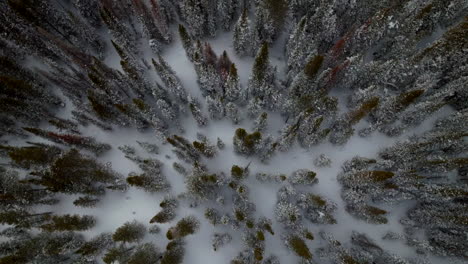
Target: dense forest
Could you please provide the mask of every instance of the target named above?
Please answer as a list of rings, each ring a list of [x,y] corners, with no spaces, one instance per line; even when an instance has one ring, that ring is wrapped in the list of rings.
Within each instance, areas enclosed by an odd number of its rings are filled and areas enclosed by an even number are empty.
[[[112,264],[291,264],[413,264],[468,263],[468,1],[457,0],[1,0],[0,12],[0,264]]]

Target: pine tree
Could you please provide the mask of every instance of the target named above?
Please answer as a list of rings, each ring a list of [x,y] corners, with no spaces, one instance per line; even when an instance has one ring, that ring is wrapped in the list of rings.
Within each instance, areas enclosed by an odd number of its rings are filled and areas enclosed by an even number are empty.
[[[161,56],[158,56],[158,62],[152,60],[154,67],[161,79],[163,81],[170,93],[183,103],[187,103],[187,94],[181,83],[180,79],[178,78],[173,70]]]
[[[144,225],[136,221],[131,221],[133,222],[127,222],[118,228],[116,230],[112,236],[112,239],[117,242],[128,243],[134,243],[139,241],[142,240],[145,235],[146,231],[146,229]]]
[[[259,49],[264,42],[271,44],[275,41],[283,27],[287,13],[288,8],[288,4],[286,0],[260,0],[256,6],[255,15],[255,23],[253,29],[254,49]]]
[[[252,54],[253,48],[251,38],[250,20],[248,18],[247,9],[244,9],[241,15],[234,28],[233,43],[235,52],[240,56],[244,56]]]
[[[39,174],[42,178],[38,179],[30,179],[31,182],[42,185],[52,192],[92,194],[97,195],[104,193],[104,187],[114,185],[118,178],[112,170],[98,163],[94,160],[81,155],[76,149],[72,149],[61,156],[53,163],[49,169],[44,171]]]
[[[151,193],[158,192],[163,192],[167,191],[170,187],[170,185],[166,178],[162,173],[162,169],[161,168],[163,164],[157,159],[135,159],[143,173],[142,174],[130,173],[126,180],[129,185],[137,187]]]
[[[172,240],[184,237],[195,233],[198,231],[200,224],[198,220],[195,217],[191,216],[187,216],[189,217],[182,218],[176,225],[176,226],[170,228],[167,233],[166,236],[169,240]]]
[[[83,244],[76,252],[78,254],[82,255],[83,257],[96,256],[100,255],[103,251],[109,248],[113,245],[112,235],[109,233],[103,233],[94,237],[88,241],[84,243]]]
[[[138,245],[133,251],[127,263],[128,264],[145,264],[153,262],[161,257],[161,254],[153,243],[143,243],[145,244]]]
[[[188,33],[186,28],[181,24],[179,24],[179,29],[178,27],[179,34],[182,44],[183,47],[189,60],[193,62],[194,60],[194,54],[195,52],[193,40],[189,33]]]
[[[206,35],[206,31],[206,11],[203,6],[202,1],[198,0],[183,0],[181,3],[181,10],[182,16],[188,28],[189,32],[198,38]]]
[[[224,85],[225,87],[225,96],[227,101],[232,102],[241,102],[241,98],[242,88],[240,84],[240,80],[237,72],[237,68],[233,62],[230,66],[229,73],[226,80]]]
[[[239,2],[238,0],[219,0],[221,1],[217,1],[217,21],[218,25],[221,25],[222,30],[228,31],[230,30],[233,22],[235,21],[237,13]]]
[[[84,216],[74,215],[70,215],[60,215],[62,216],[55,215],[51,215],[50,221],[52,222],[41,225],[41,229],[45,230],[49,232],[60,231],[83,231],[91,228],[95,225],[96,221],[94,217],[86,215]]]
[[[247,90],[248,92],[249,104],[255,104],[257,109],[266,108],[269,110],[277,110],[277,107],[281,100],[281,94],[278,88],[278,84],[276,78],[276,69],[270,65],[269,58],[268,44],[264,43],[257,53],[253,67],[251,76],[250,76]],[[255,117],[259,113],[254,113],[257,111],[249,111],[251,117]]]

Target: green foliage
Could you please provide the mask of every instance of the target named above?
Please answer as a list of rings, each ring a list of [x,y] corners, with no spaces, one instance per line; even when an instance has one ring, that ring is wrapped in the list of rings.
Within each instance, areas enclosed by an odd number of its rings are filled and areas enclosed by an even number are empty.
[[[211,224],[215,226],[216,225],[219,223],[220,217],[216,209],[212,208],[206,208],[204,215],[207,220],[208,218],[208,220]]]
[[[42,225],[41,228],[48,232],[61,231],[83,231],[91,228],[95,225],[96,221],[94,217],[86,215],[85,216],[75,215],[70,215],[69,214],[60,216],[55,215],[51,216],[50,221],[52,222]]]
[[[243,179],[244,173],[244,169],[236,165],[233,165],[231,169],[231,177],[232,177],[237,180],[239,180]]]
[[[107,264],[111,264],[113,263],[120,262],[121,259],[126,259],[124,258],[128,257],[128,252],[129,250],[123,247],[116,247],[108,250],[106,254],[104,256],[102,260]]]
[[[170,209],[164,209],[153,217],[150,221],[150,223],[166,223],[174,219],[175,215]]]
[[[303,258],[308,260],[312,259],[312,255],[309,249],[303,239],[296,235],[292,235],[288,240],[288,242],[294,252],[299,256]]]
[[[229,74],[230,77],[235,79],[238,78],[238,72],[236,67],[234,63],[233,63],[230,65]]]
[[[264,0],[264,1],[266,5],[264,6],[268,9],[269,13],[273,19],[274,22],[274,26],[280,31],[282,27],[287,16],[288,6],[288,1],[286,0]]]
[[[99,201],[99,199],[88,196],[82,196],[84,197],[80,197],[73,202],[73,203],[75,206],[86,207],[94,207]]]
[[[261,261],[263,258],[263,249],[259,247],[256,247],[254,250],[254,256],[257,261]]]
[[[101,250],[101,248],[99,244],[94,243],[94,241],[88,241],[90,242],[86,242],[75,252],[77,253],[84,256],[93,255],[97,253]]]
[[[144,175],[139,175],[134,176],[128,176],[126,180],[129,185],[139,187],[144,187],[146,184],[147,179],[146,178]]]
[[[55,160],[54,164],[50,168],[50,170],[45,172],[41,179],[37,182],[54,192],[76,193],[97,194],[100,192],[98,187],[95,186],[99,183],[113,183],[117,178],[113,173],[106,168],[96,162],[95,160],[86,158],[79,153],[77,149],[72,149]]]
[[[355,176],[359,179],[369,180],[373,182],[381,182],[390,179],[394,176],[394,173],[386,171],[366,171],[362,172],[358,172]]]
[[[367,101],[363,102],[358,109],[349,113],[349,123],[352,124],[356,124],[371,111],[378,106],[379,102],[380,99],[377,97],[373,97]]]
[[[272,235],[273,235],[275,234],[270,224],[267,223],[262,227],[267,231]]]
[[[158,252],[154,244],[150,243],[147,243],[140,245],[136,248],[134,252],[128,261],[127,264],[142,264],[155,263],[159,256]]]
[[[141,240],[145,236],[146,230],[145,226],[137,221],[132,221],[134,222],[126,222],[115,231],[112,237],[113,240],[117,242],[130,243],[137,242]]]
[[[41,96],[41,93],[35,89],[32,85],[25,81],[13,78],[8,76],[3,75],[1,76],[0,77],[0,81],[3,85],[2,88],[1,93],[11,98],[12,97],[19,99],[22,99],[28,97],[37,97]]]
[[[352,256],[348,255],[344,255],[341,257],[344,264],[360,264],[360,262],[356,261]]]
[[[237,220],[241,222],[245,220],[245,216],[243,212],[239,210],[235,210],[235,216]]]
[[[319,196],[317,195],[310,194],[309,197],[310,200],[316,205],[322,207],[326,205],[327,203],[326,201]]]
[[[468,33],[468,16],[464,16],[464,20],[444,33],[443,37],[432,45],[426,49],[416,57],[417,61],[422,59],[426,57],[431,58],[434,56],[437,57],[437,54],[445,54],[450,52],[455,51],[463,50],[466,46],[466,36]]]
[[[25,168],[29,168],[33,165],[47,165],[51,163],[61,152],[59,148],[51,146],[31,146],[29,147],[22,147],[12,148],[12,150],[8,152],[9,157],[18,165]]]
[[[135,98],[131,101],[138,107],[136,108],[140,109],[141,111],[145,111],[149,108],[148,107],[142,99]]]
[[[186,42],[190,42],[190,37],[185,27],[181,24],[179,24],[178,29],[179,34],[181,39],[183,43]]]
[[[313,235],[309,230],[305,230],[304,237],[309,240],[314,240],[314,236]]]
[[[320,55],[316,55],[307,63],[304,69],[304,72],[308,78],[312,79],[315,77],[323,63],[324,59],[324,57]]]
[[[91,82],[95,84],[96,87],[103,90],[105,89],[107,85],[105,81],[96,73],[88,73],[88,77],[91,81]],[[94,101],[91,101],[96,99],[89,99],[89,97],[87,98],[90,100],[92,104],[93,102]],[[89,96],[93,98],[93,96],[90,91],[89,93],[91,94]]]
[[[181,240],[175,240],[170,242],[169,242],[166,247],[166,251],[163,255],[161,259],[161,264],[179,264],[183,262],[184,253],[184,249],[183,244]]]
[[[253,67],[253,78],[258,81],[263,80],[264,77],[269,64],[269,57],[268,44],[264,43],[260,49],[255,59]]]
[[[123,113],[125,114],[129,114],[130,110],[130,106],[127,104],[114,104],[114,105],[117,109],[118,110]]]
[[[261,231],[257,231],[256,236],[257,239],[261,241],[264,241],[265,239],[264,233]]]
[[[251,134],[248,134],[244,139],[244,144],[247,148],[252,149],[257,142],[262,138],[262,136],[260,132],[256,131]]]
[[[49,219],[51,213],[34,214],[32,215],[28,212],[24,210],[2,210],[0,213],[0,223],[3,224],[14,225],[20,227],[30,228],[32,226],[36,223],[40,223],[45,221]]]
[[[415,90],[407,92],[405,92],[401,94],[397,97],[397,103],[400,109],[404,109],[405,108],[411,104],[424,93],[424,90],[420,89],[419,90]]]
[[[375,221],[380,224],[385,224],[389,221],[383,215],[387,214],[387,211],[384,210],[373,206],[366,205],[364,208],[365,212],[370,215],[374,217],[375,217]]]
[[[104,119],[110,119],[112,116],[112,114],[106,106],[102,104],[90,93],[90,95],[88,95],[88,100],[90,101],[92,108],[96,113],[98,116]]]
[[[166,237],[170,240],[187,236],[193,234],[198,231],[200,224],[198,220],[194,217],[191,216],[183,218],[175,225],[177,226],[170,228],[166,234]]]

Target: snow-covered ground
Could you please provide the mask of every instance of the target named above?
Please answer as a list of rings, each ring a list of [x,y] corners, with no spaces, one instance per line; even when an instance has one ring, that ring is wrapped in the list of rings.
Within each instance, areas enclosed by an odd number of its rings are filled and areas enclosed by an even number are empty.
[[[389,222],[385,225],[368,224],[349,215],[345,210],[340,194],[341,187],[337,180],[343,162],[356,156],[375,157],[379,150],[411,135],[429,130],[436,119],[445,116],[451,109],[445,109],[433,116],[418,127],[397,138],[390,138],[376,132],[366,139],[355,135],[343,148],[324,143],[308,150],[296,146],[287,153],[278,153],[265,165],[255,158],[249,158],[235,154],[232,141],[235,129],[241,126],[250,131],[253,126],[252,121],[246,120],[235,126],[229,120],[217,121],[210,121],[208,126],[200,128],[191,117],[185,118],[183,125],[186,132],[183,136],[190,140],[196,140],[196,133],[202,133],[212,142],[216,142],[218,136],[227,146],[212,159],[205,161],[211,172],[224,172],[228,174],[232,165],[246,166],[251,161],[250,176],[245,183],[250,189],[250,200],[256,204],[256,217],[264,216],[273,220],[275,235],[267,237],[265,256],[276,255],[282,263],[297,263],[298,259],[291,251],[287,250],[281,238],[281,226],[275,221],[274,210],[276,202],[276,193],[282,185],[275,183],[260,183],[253,176],[258,172],[283,173],[289,175],[297,169],[310,169],[317,172],[318,184],[308,187],[307,191],[322,195],[337,203],[338,209],[334,215],[337,220],[337,225],[318,225],[305,221],[310,231],[315,234],[322,230],[333,233],[339,241],[347,242],[353,230],[365,233],[388,251],[407,257],[415,256],[415,250],[399,242],[382,241],[382,235],[389,231],[402,232],[402,226],[398,221],[412,203],[399,204],[384,208],[390,212],[388,216]],[[92,229],[83,233],[89,238],[103,232],[112,232],[123,223],[135,219],[147,225],[152,217],[160,211],[159,204],[165,194],[151,194],[131,187],[127,192],[109,191],[96,208],[83,209],[73,205],[74,196],[63,196],[59,205],[44,206],[37,211],[52,211],[60,214],[73,213],[95,215],[98,220],[97,225]],[[133,129],[121,129],[110,132],[101,130],[93,125],[82,129],[83,135],[95,137],[98,141],[110,144],[114,148],[98,159],[103,163],[109,163],[113,169],[125,177],[131,172],[140,172],[139,167],[116,148],[126,145],[134,147],[140,156],[156,158],[164,163],[163,172],[171,184],[170,194],[177,195],[185,191],[184,178],[173,169],[172,163],[178,160],[171,150],[171,146],[158,141],[152,132],[141,133]],[[223,226],[214,227],[204,219],[204,206],[193,208],[183,204],[177,211],[177,219],[168,224],[161,224],[161,233],[156,235],[147,233],[144,241],[152,241],[162,249],[168,241],[165,236],[166,230],[181,218],[190,215],[196,216],[202,222],[200,231],[194,235],[187,237],[185,264],[227,263],[236,256],[243,247],[240,233]],[[163,56],[175,71],[190,94],[202,99],[196,80],[196,74],[181,45],[180,39],[176,37],[172,45],[164,52]],[[230,33],[223,33],[217,39],[209,41],[218,55],[226,50],[238,69],[242,84],[246,86],[252,68],[253,58],[240,58],[234,55]],[[233,237],[233,242],[215,252],[212,248],[211,235],[215,232],[229,232]],[[279,129],[284,125],[284,121],[278,114],[269,114],[267,133],[277,136]],[[155,143],[160,146],[160,154],[152,156],[139,147],[136,141]],[[318,168],[313,165],[313,160],[321,154],[325,154],[332,158],[332,166],[328,168]],[[280,49],[272,49],[270,56],[273,64],[282,72],[284,66]],[[314,249],[325,245],[317,234],[314,241],[308,242],[309,248]],[[105,61],[110,65],[119,69],[116,54],[111,54]],[[64,118],[72,108],[68,105],[64,110]],[[189,169],[189,164],[184,164]]]

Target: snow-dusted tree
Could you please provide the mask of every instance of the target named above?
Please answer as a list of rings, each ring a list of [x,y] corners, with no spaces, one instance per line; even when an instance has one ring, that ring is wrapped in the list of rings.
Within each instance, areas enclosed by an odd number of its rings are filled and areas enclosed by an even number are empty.
[[[154,66],[156,71],[166,86],[170,93],[183,103],[187,103],[187,94],[179,79],[173,70],[161,56],[158,56],[158,61],[152,60]]]
[[[104,188],[116,185],[118,181],[118,176],[109,168],[98,163],[93,159],[87,157],[81,154],[75,149],[71,149],[71,150],[63,154],[51,164],[50,168],[37,174],[41,179],[32,178],[30,181],[36,184],[40,184],[53,192],[75,193],[92,194],[103,194],[105,190]]]
[[[262,47],[259,50],[255,59],[251,76],[250,76],[247,90],[249,102],[251,104],[259,105],[263,108],[270,110],[276,110],[281,99],[281,92],[278,88],[279,85],[276,79],[276,68],[270,65],[269,58],[268,44],[264,43]],[[256,115],[254,111],[248,111],[252,114]]]
[[[125,223],[121,226],[113,233],[112,238],[115,242],[130,243],[134,243],[142,240],[144,237],[146,233],[146,227],[141,223],[135,220],[134,221]]]
[[[264,112],[260,114],[254,122],[254,131],[259,131],[261,132],[266,129],[267,125],[268,125],[267,121],[268,115],[266,112]]]
[[[206,98],[207,108],[210,118],[214,120],[218,120],[222,119],[225,115],[224,110],[224,105],[220,98],[218,97],[213,98],[209,94]]]
[[[200,227],[200,223],[196,217],[192,216],[187,216],[178,221],[178,223],[167,231],[166,236],[169,240],[172,240],[185,237],[186,236],[191,235],[197,232]]]
[[[148,192],[163,192],[169,189],[170,185],[166,178],[162,173],[162,169],[163,163],[156,159],[147,159],[143,160],[139,159],[136,161],[143,172],[144,173],[139,174],[132,172],[129,174],[126,180],[129,185],[137,187],[142,189]]]
[[[251,35],[251,30],[250,25],[251,23],[248,17],[247,9],[244,9],[241,15],[234,28],[233,43],[235,52],[240,56],[251,55],[253,50]]]
[[[235,104],[232,102],[230,102],[226,104],[225,109],[225,114],[227,118],[231,120],[234,124],[238,124],[239,123],[241,119],[240,118],[239,107]]]
[[[208,120],[207,119],[203,114],[202,110],[200,108],[200,104],[195,98],[189,97],[188,104],[189,104],[189,108],[194,118],[199,126],[203,126],[207,125]]]
[[[82,216],[78,215],[71,215],[68,214],[64,215],[53,215],[49,218],[47,222],[41,225],[40,228],[44,230],[49,232],[64,231],[84,231],[89,229],[95,226],[96,222],[95,217],[87,215]]]
[[[237,102],[241,103],[241,98],[242,88],[240,84],[240,80],[237,72],[237,68],[233,62],[230,66],[229,72],[226,79],[224,86],[225,86],[225,97],[228,102]]]
[[[42,232],[38,234],[34,234],[24,231],[21,235],[10,237],[10,241],[1,243],[0,246],[2,253],[0,259],[1,263],[24,263],[40,261],[46,263],[57,263],[72,259],[77,260],[76,251],[83,245],[84,241],[83,235],[72,232]]]
[[[179,204],[177,199],[173,197],[165,197],[163,201],[160,204],[161,209],[162,207],[162,211],[161,211],[153,217],[150,221],[150,223],[166,223],[173,220],[176,216],[175,211],[177,208]]]
[[[207,15],[207,11],[203,3],[206,1],[194,0],[184,0],[180,2],[181,14],[190,32],[196,37],[201,37],[205,35],[207,31],[206,25],[207,25],[206,17]]]
[[[179,28],[178,29],[180,38],[184,49],[188,58],[193,62],[194,60],[194,56],[195,50],[194,45],[194,41],[189,33],[185,27],[181,24],[179,24]]]
[[[258,146],[259,146],[262,140],[262,135],[260,132],[256,131],[250,134],[249,134],[244,130],[246,129],[238,128],[235,132],[235,134],[233,138],[234,149],[237,153],[247,155],[251,155],[255,154],[258,150]]]
[[[335,121],[332,126],[332,131],[330,135],[330,142],[338,145],[346,143],[349,139],[354,133],[354,129],[352,126],[356,124],[370,112],[378,106],[379,102],[379,97],[372,97],[364,102],[353,110],[345,114]]]
[[[228,233],[214,233],[212,236],[212,246],[214,251],[218,251],[216,250],[224,246],[232,241],[232,236]]]
[[[282,29],[287,15],[288,5],[287,0],[258,0],[255,11],[255,21],[252,32],[252,37],[254,41],[254,45],[253,46],[254,50],[260,48],[265,42],[270,44],[274,42],[278,36]]]
[[[288,178],[288,182],[294,185],[300,184],[305,185],[310,185],[315,184],[319,181],[316,177],[316,173],[310,170],[305,169],[301,169],[292,173],[292,175]]]
[[[275,214],[277,221],[283,224],[286,228],[294,230],[299,228],[301,224],[302,218],[302,216],[298,207],[292,203],[279,201],[277,204],[275,210]]]
[[[190,195],[194,198],[200,200],[215,200],[218,196],[218,194],[224,184],[224,180],[222,175],[210,174],[206,169],[199,166],[200,165],[195,165],[193,168],[191,173],[186,177],[185,181],[188,193]]]
[[[112,234],[108,233],[102,233],[98,235],[97,235],[84,243],[83,244],[76,252],[76,253],[80,254],[83,258],[87,258],[96,257],[101,254],[105,250],[110,248],[114,243],[112,239]]]
[[[221,1],[217,1],[217,22],[223,30],[228,31],[231,29],[231,26],[235,20],[239,6],[240,1],[236,0],[219,0]]]

